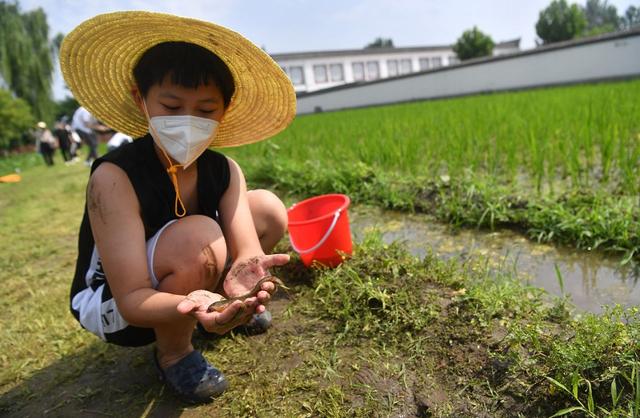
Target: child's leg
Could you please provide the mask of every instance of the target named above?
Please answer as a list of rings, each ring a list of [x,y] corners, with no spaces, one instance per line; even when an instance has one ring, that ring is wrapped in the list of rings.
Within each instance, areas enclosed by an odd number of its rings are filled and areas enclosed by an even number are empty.
[[[158,238],[153,259],[153,272],[159,283],[158,287],[159,291],[185,295],[195,290],[215,288],[224,267],[227,250],[221,229],[215,221],[205,216],[195,215],[178,220],[167,227]],[[179,321],[154,328],[160,366],[165,368],[177,362],[192,351],[191,338],[196,321],[189,316]]]
[[[265,254],[269,254],[278,242],[285,234],[287,227],[287,213],[286,208],[280,199],[270,191],[261,189],[248,191],[247,196],[252,215],[253,220],[260,242],[262,248]]]

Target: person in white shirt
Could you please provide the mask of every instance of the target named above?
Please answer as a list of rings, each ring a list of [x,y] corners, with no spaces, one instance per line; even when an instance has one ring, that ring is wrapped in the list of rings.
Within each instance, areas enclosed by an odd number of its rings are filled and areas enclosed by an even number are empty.
[[[84,143],[88,146],[89,150],[85,163],[90,166],[97,157],[97,139],[95,134],[92,130],[97,121],[85,108],[81,106],[73,114],[71,128],[78,134]]]
[[[107,144],[107,151],[111,151],[125,144],[133,142],[131,137],[120,132],[115,132],[108,141]]]
[[[107,142],[107,150],[108,152],[112,151],[125,144],[133,142],[132,137],[120,132],[118,132],[99,121],[94,126],[93,130],[97,136],[99,142]]]

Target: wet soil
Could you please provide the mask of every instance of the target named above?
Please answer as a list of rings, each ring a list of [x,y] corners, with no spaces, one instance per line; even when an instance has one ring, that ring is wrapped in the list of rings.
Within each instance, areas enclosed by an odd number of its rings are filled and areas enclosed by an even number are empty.
[[[275,324],[266,334],[251,336],[236,335],[214,338],[195,337],[193,345],[225,372],[232,385],[229,391],[209,405],[191,406],[180,402],[162,386],[151,363],[152,347],[124,348],[107,345],[97,341],[41,370],[0,398],[0,412],[7,417],[57,416],[68,417],[138,416],[147,417],[262,416],[359,416],[364,410],[365,416],[398,417],[479,417],[548,416],[552,413],[545,396],[535,395],[540,389],[519,386],[506,378],[509,364],[495,360],[490,353],[499,348],[505,332],[497,321],[488,328],[474,326],[463,302],[457,300],[458,291],[431,282],[417,291],[436,305],[438,313],[419,337],[421,342],[414,352],[398,349],[382,353],[379,346],[362,339],[335,343],[336,329],[332,321],[305,315],[296,305],[312,293],[311,280],[299,264],[282,275],[291,290],[287,293],[280,292],[270,306]],[[337,397],[340,409],[329,409],[333,395]],[[297,315],[289,315],[291,307]]]

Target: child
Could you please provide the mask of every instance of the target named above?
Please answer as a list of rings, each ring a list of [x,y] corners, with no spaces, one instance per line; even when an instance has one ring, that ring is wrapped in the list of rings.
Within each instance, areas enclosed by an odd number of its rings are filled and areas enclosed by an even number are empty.
[[[220,394],[229,386],[224,376],[190,345],[196,323],[207,331],[222,334],[264,312],[275,285],[265,281],[256,296],[234,302],[220,313],[206,311],[213,301],[245,294],[274,266],[288,263],[288,254],[267,255],[286,231],[286,208],[276,196],[265,190],[247,191],[243,173],[236,162],[207,148],[243,145],[262,140],[283,130],[295,116],[295,96],[291,83],[281,69],[267,54],[237,33],[210,23],[164,14],[144,12],[119,12],[96,16],[80,25],[65,38],[59,55],[65,81],[78,101],[107,126],[138,139],[96,160],[92,166],[85,209],[79,236],[79,253],[71,293],[71,310],[82,326],[108,342],[126,346],[141,346],[155,341],[154,361],[167,386],[189,402],[204,402]]]

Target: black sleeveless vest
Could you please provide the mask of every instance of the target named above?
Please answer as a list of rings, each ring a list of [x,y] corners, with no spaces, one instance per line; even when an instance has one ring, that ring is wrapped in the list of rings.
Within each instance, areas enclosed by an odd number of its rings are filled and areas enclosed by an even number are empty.
[[[91,173],[102,163],[106,161],[115,164],[126,173],[134,189],[140,205],[146,240],[150,238],[169,221],[177,218],[174,212],[175,191],[166,170],[158,158],[154,149],[152,136],[147,135],[121,147],[96,160],[92,166]],[[221,197],[228,187],[230,177],[228,161],[224,155],[207,149],[197,160],[197,172],[198,214],[205,215],[218,221],[218,208]],[[74,277],[72,282],[70,300],[79,292],[89,287],[96,289],[101,285],[105,285],[102,298],[112,298],[99,261],[97,268],[91,268],[91,274],[86,274],[90,269],[91,260],[95,244],[90,225],[86,203],[79,234],[78,255]],[[80,313],[71,307],[72,314],[79,320]]]

